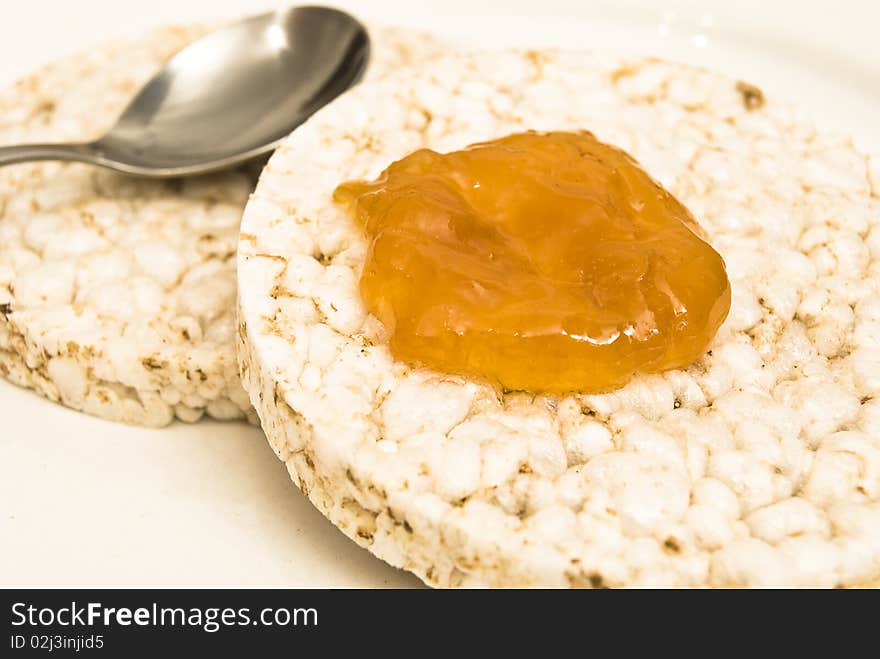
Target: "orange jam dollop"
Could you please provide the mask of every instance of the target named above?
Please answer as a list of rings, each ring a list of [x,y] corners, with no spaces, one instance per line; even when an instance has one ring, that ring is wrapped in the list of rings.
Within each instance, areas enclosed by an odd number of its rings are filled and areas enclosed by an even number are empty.
[[[691,213],[643,170],[631,156],[585,132],[525,132],[442,155],[423,148],[392,164],[373,182],[345,182],[336,189],[333,199],[345,205],[364,229],[369,245],[359,287],[367,306],[389,330],[392,355],[404,361],[452,373],[488,378],[505,389],[552,393],[599,392],[622,385],[636,373],[650,373],[687,366],[702,355],[729,311],[731,293],[723,259],[707,242]]]

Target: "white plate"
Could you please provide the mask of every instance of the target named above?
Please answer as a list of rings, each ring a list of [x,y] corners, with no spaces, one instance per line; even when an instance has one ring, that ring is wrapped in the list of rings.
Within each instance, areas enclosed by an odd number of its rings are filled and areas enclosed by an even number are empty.
[[[412,586],[415,578],[384,565],[343,537],[298,493],[258,430],[237,424],[200,423],[153,431],[110,424],[57,407],[34,395],[0,381],[0,585],[181,586]],[[862,149],[880,154],[880,48],[874,32],[880,21],[880,3],[847,1],[812,9],[802,2],[599,2],[512,0],[477,4],[470,0],[449,0],[417,6],[405,0],[375,0],[369,3],[337,2],[368,18],[427,28],[485,47],[546,45],[607,48],[697,63],[761,85],[768,94],[789,97],[826,129],[851,133]],[[33,67],[108,35],[132,33],[135,26],[229,16],[276,3],[239,0],[156,1],[151,3],[96,0],[61,3],[50,0],[30,0],[17,6],[15,20],[0,22],[0,82],[5,83]]]

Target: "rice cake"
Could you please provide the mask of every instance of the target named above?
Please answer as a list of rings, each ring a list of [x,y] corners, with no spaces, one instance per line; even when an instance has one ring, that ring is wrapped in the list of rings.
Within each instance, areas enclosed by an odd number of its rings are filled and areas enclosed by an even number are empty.
[[[238,253],[240,365],[243,381],[271,444],[303,492],[345,534],[390,564],[412,571],[432,586],[573,587],[636,586],[855,586],[876,583],[880,570],[880,165],[857,152],[849,139],[820,134],[791,107],[749,85],[681,64],[597,54],[535,51],[450,56],[361,87],[327,107],[291,135],[270,160],[245,211]],[[525,130],[586,130],[626,150],[692,211],[727,264],[733,292],[731,312],[707,352],[689,368],[636,378],[623,388],[600,395],[539,396],[496,389],[484,382],[410,367],[391,359],[383,326],[365,311],[357,286],[367,244],[359,228],[330,197],[337,183],[374,177],[390,163],[423,146],[444,152]]]
[[[0,374],[53,400],[107,419],[149,426],[164,426],[176,418],[194,422],[205,413],[217,419],[255,418],[238,378],[234,352],[235,253],[241,212],[257,178],[255,171],[242,170],[183,180],[159,181],[132,178],[83,164],[37,163],[0,168]],[[170,56],[206,31],[204,27],[160,29],[137,41],[109,44],[52,64],[0,94],[0,144],[48,141],[84,141],[106,132],[132,96]],[[367,76],[375,76],[442,51],[442,43],[427,34],[392,28],[371,29],[374,50]]]

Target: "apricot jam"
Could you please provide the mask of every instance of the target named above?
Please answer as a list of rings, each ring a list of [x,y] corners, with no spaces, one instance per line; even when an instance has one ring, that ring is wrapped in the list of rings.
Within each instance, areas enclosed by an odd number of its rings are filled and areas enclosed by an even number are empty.
[[[391,353],[398,359],[447,372],[487,378],[505,389],[555,393],[604,391],[622,385],[636,373],[650,373],[687,366],[702,355],[729,311],[731,293],[723,259],[707,242],[691,213],[646,173],[626,152],[599,141],[589,132],[526,132],[445,154],[422,149],[390,165],[375,182],[347,182],[337,187],[333,198],[347,207],[363,228],[370,244],[359,286],[367,306],[389,330]]]

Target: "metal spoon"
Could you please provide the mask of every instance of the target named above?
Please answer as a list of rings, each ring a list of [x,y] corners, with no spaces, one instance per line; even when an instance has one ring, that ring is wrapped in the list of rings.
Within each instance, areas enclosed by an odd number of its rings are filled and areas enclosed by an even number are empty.
[[[317,110],[357,82],[366,68],[370,47],[368,33],[358,21],[346,13],[326,7],[299,7],[256,16],[206,35],[179,52],[137,94],[108,133],[94,142],[75,144],[32,144],[0,148],[0,165],[39,160],[84,161],[138,176],[165,177],[199,174],[229,167],[271,152],[283,138]]]

